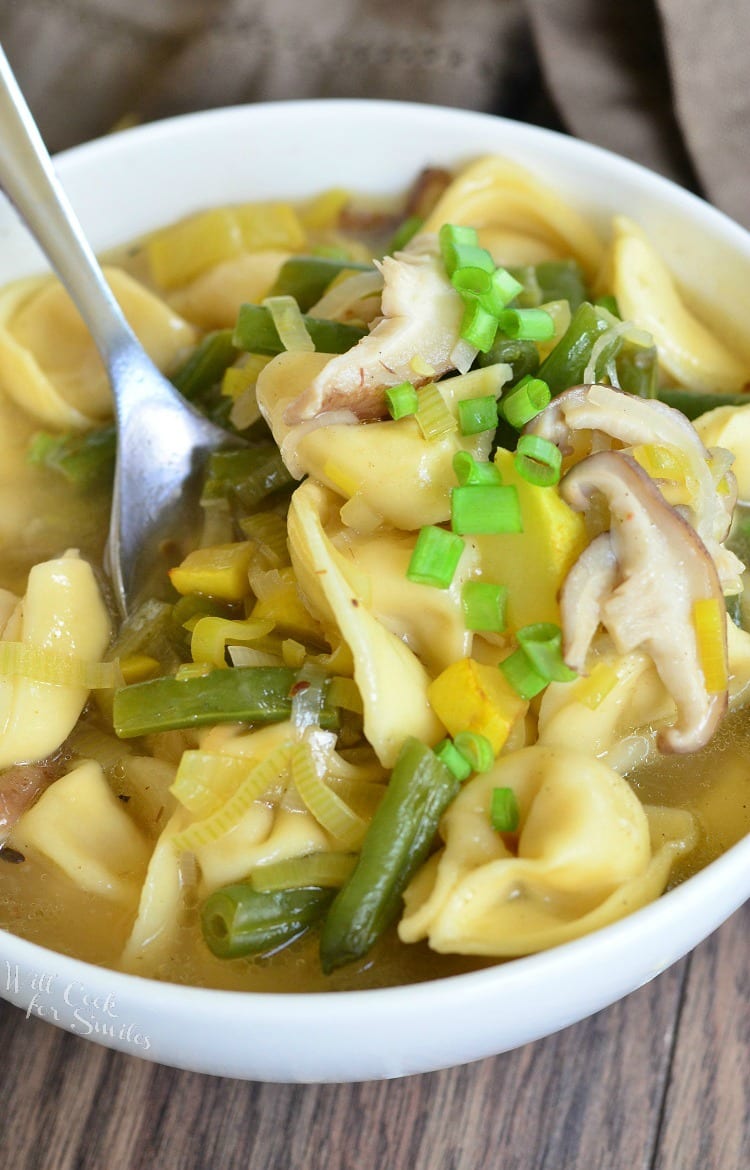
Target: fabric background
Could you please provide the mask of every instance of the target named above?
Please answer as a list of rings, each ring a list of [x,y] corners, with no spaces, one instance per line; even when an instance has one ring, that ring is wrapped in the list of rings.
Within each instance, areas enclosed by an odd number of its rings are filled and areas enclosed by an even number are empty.
[[[239,102],[319,96],[377,97],[414,100],[490,111],[559,128],[622,153],[699,191],[750,227],[748,139],[750,108],[746,47],[750,39],[750,7],[745,0],[649,0],[604,3],[600,0],[67,0],[0,0],[0,37],[52,151],[110,131],[121,119],[148,120],[181,112]]]

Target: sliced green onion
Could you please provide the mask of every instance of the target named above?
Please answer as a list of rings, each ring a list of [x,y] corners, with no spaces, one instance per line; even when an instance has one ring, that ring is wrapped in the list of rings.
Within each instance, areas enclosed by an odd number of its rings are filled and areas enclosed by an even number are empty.
[[[441,228],[439,234],[439,242],[441,253],[449,278],[459,265],[458,256],[458,249],[466,247],[477,247],[477,234],[476,229],[466,226],[444,224]]]
[[[548,405],[551,399],[551,392],[549,386],[543,380],[526,375],[509,394],[503,397],[500,403],[500,410],[510,425],[520,430],[543,409]]]
[[[458,780],[463,782],[471,775],[472,767],[466,756],[459,752],[450,738],[444,738],[434,749],[435,755],[450,771]]]
[[[513,300],[521,293],[523,286],[505,268],[499,267],[492,273],[488,288],[480,292],[480,300],[483,307],[494,316],[498,316],[505,308]]]
[[[493,395],[470,398],[459,401],[457,405],[458,409],[459,428],[462,435],[469,435],[495,429],[498,421],[497,402]]]
[[[418,402],[418,407],[415,417],[424,438],[429,442],[435,441],[447,434],[457,430],[458,424],[435,383],[431,382],[417,390]]]
[[[517,831],[520,821],[520,814],[517,800],[514,790],[509,787],[496,787],[492,789],[490,808],[490,820],[493,828],[497,831],[503,833],[512,833]]]
[[[48,432],[38,432],[33,436],[26,456],[33,465],[46,467],[60,473],[76,488],[83,491],[92,491],[109,486],[113,477],[116,452],[116,428],[112,424],[82,433],[69,431],[59,436]]]
[[[514,460],[515,468],[526,481],[536,486],[551,486],[559,482],[562,459],[562,453],[556,445],[544,437],[529,434],[520,436]]]
[[[464,313],[460,329],[460,336],[483,353],[488,352],[494,341],[498,326],[498,319],[491,313],[487,311],[477,299],[466,300]]]
[[[477,462],[470,452],[461,450],[455,453],[452,463],[453,469],[460,486],[487,484],[499,484],[503,481],[500,472],[494,463],[488,462]]]
[[[396,420],[416,414],[419,407],[419,399],[415,387],[409,382],[404,382],[396,386],[387,388],[385,395],[391,417]]]
[[[545,622],[531,624],[518,630],[516,636],[519,643],[537,673],[549,681],[566,682],[572,681],[579,676],[565,664],[562,654],[562,630],[554,623]]]
[[[453,532],[459,534],[492,534],[518,532],[523,531],[518,492],[515,485],[479,485],[460,486],[451,490],[451,523]]]
[[[462,589],[462,604],[464,619],[467,629],[478,632],[503,632],[506,628],[506,611],[508,592],[507,586],[486,581],[466,581]]]
[[[439,588],[448,588],[452,581],[464,548],[464,544],[460,537],[451,532],[436,526],[425,526],[420,531],[406,573],[407,578],[414,583],[429,585]]]
[[[499,664],[499,668],[510,685],[522,699],[529,700],[541,692],[548,684],[549,680],[538,673],[527,656],[522,647],[512,653]]]
[[[495,757],[495,752],[489,739],[482,734],[468,730],[464,730],[455,735],[453,741],[456,749],[470,764],[473,771],[478,772],[486,772],[492,767]]]
[[[539,307],[530,309],[505,310],[498,316],[497,321],[501,331],[512,339],[539,341],[546,341],[552,339],[555,333],[555,324],[549,313]]]

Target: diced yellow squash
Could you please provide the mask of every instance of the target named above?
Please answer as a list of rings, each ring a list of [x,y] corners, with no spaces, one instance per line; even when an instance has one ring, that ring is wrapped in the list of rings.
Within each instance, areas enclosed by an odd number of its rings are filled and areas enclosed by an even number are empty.
[[[306,203],[300,210],[300,218],[305,227],[312,230],[321,230],[338,226],[341,213],[351,199],[351,193],[345,188],[332,188],[323,192]]]
[[[465,658],[448,666],[428,687],[428,699],[435,713],[452,736],[466,729],[483,735],[491,742],[496,755],[502,749],[515,722],[524,716],[529,704],[518,696],[497,667],[482,664],[470,658]]]
[[[288,203],[251,203],[238,206],[234,210],[244,248],[249,251],[280,248],[290,251],[299,251],[306,244],[306,233],[294,208]]]
[[[188,554],[181,564],[170,571],[169,576],[176,590],[181,594],[197,593],[232,602],[244,600],[250,593],[248,571],[255,544],[248,541],[199,548]]]
[[[128,656],[120,661],[120,667],[124,682],[128,684],[147,680],[154,677],[162,671],[158,660],[146,654],[137,653]]]
[[[286,638],[291,638],[306,645],[322,646],[327,643],[321,626],[305,607],[298,589],[294,569],[290,566],[286,566],[278,570],[279,586],[262,599],[258,600],[251,613],[252,618],[267,619],[274,622],[276,632]]]
[[[206,270],[240,253],[243,249],[242,231],[232,208],[219,208],[198,214],[157,232],[148,240],[146,248],[153,280],[162,288],[169,289],[185,284]]]
[[[515,485],[518,491],[523,528],[523,532],[476,537],[481,552],[483,575],[488,579],[508,586],[507,620],[509,630],[514,631],[528,624],[539,622],[561,622],[557,597],[565,578],[587,543],[584,519],[563,501],[556,487],[539,487],[528,482],[516,471],[513,453],[499,448],[494,459],[505,483]]]

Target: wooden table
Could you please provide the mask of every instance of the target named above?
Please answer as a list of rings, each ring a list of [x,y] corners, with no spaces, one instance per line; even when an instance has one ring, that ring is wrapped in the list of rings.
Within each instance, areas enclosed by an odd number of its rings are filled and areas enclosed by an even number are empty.
[[[0,1005],[0,1169],[11,1170],[333,1170],[657,1170],[746,1170],[750,1165],[750,986],[747,939],[750,904],[684,961],[619,1004],[555,1036],[509,1054],[451,1070],[389,1082],[300,1086],[247,1083],[180,1072],[114,1053],[57,1030],[4,1004]]]

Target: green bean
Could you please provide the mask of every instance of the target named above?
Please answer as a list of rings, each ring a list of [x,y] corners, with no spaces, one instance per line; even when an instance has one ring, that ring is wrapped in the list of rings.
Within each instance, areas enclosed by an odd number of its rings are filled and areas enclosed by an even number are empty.
[[[506,388],[514,386],[522,378],[528,375],[535,375],[539,367],[539,356],[537,346],[532,342],[528,341],[511,339],[500,335],[486,354],[479,354],[477,360],[480,368],[500,363],[510,364],[512,371],[512,377]]]
[[[658,391],[658,399],[680,411],[689,419],[694,419],[707,412],[722,406],[742,407],[750,405],[750,393],[745,392],[729,393],[703,393],[674,388],[663,388]]]
[[[246,351],[263,355],[276,355],[284,350],[269,310],[261,306],[245,304],[241,306],[233,337],[235,346]],[[325,353],[344,353],[366,335],[367,330],[353,325],[305,316],[304,322],[317,351]]]
[[[283,264],[269,295],[290,295],[295,298],[301,311],[305,313],[321,298],[332,281],[341,273],[347,271],[369,271],[373,266],[349,260],[310,256],[294,256]]]
[[[578,263],[572,259],[563,261],[545,261],[538,264],[509,268],[510,273],[524,285],[524,292],[520,294],[518,299],[520,307],[536,307],[547,302],[559,300],[568,300],[573,314],[587,297],[587,291],[582,271]]]
[[[113,478],[116,452],[116,430],[114,425],[107,425],[84,433],[70,432],[60,435],[38,432],[33,438],[28,451],[28,459],[32,464],[45,467],[60,473],[79,491],[91,491],[110,486]]]
[[[152,598],[143,602],[125,619],[113,644],[107,653],[107,660],[124,659],[141,653],[157,660],[164,671],[175,670],[184,660],[184,631],[175,627],[172,604]]]
[[[538,376],[548,383],[553,396],[581,383],[594,345],[597,339],[612,327],[611,319],[588,302],[583,302],[574,313],[568,328],[560,340],[539,367]]]
[[[365,955],[398,914],[404,889],[429,853],[441,816],[458,791],[459,781],[427,746],[412,737],[404,743],[382,801],[378,807],[365,837],[357,866],[351,878],[336,896],[323,924],[320,948],[322,969],[327,973]]]
[[[214,453],[209,460],[202,498],[203,502],[220,498],[237,500],[241,506],[249,511],[257,509],[258,505],[271,494],[293,486],[296,482],[287,469],[275,444],[271,442],[241,449]]]
[[[657,396],[658,388],[658,352],[656,346],[642,346],[626,340],[617,356],[616,363],[619,383],[622,389],[634,395],[644,398],[653,398]]]
[[[293,670],[283,667],[235,667],[214,670],[203,676],[177,680],[174,676],[162,677],[120,688],[114,692],[113,721],[116,734],[121,738],[130,738],[161,731],[202,726],[225,722],[273,723],[289,719],[292,713],[292,689],[301,677]],[[338,711],[324,704],[320,714],[320,725],[327,729],[336,729],[339,721]]]
[[[172,382],[184,397],[193,402],[199,399],[219,381],[228,367],[232,365],[238,355],[238,350],[232,339],[232,329],[221,329],[206,335],[183,364],[172,377]]]
[[[316,888],[299,888],[268,892],[257,892],[248,884],[236,884],[219,889],[209,896],[202,907],[201,920],[204,941],[215,956],[226,959],[268,952],[289,944],[308,930],[321,916],[332,897],[332,891]]]
[[[396,230],[384,253],[386,255],[391,255],[395,252],[403,249],[420,230],[424,221],[423,217],[416,215],[411,215],[402,221]]]

